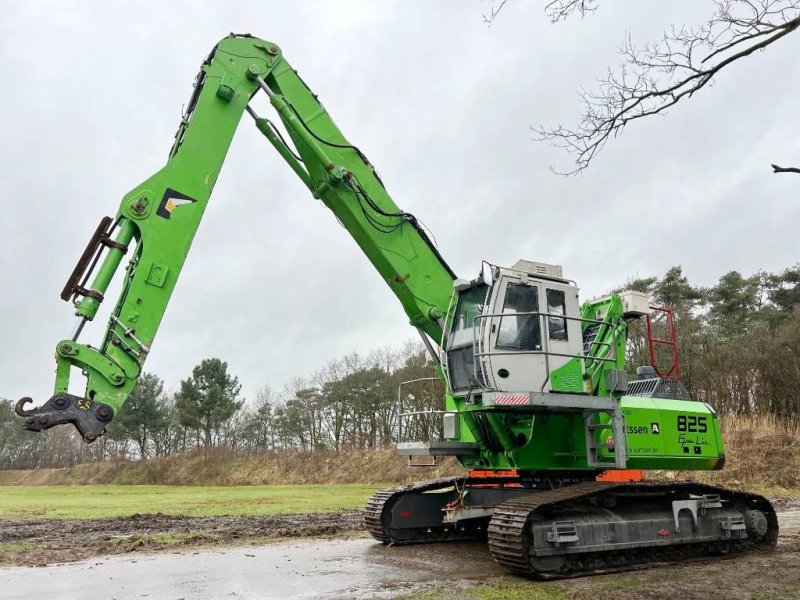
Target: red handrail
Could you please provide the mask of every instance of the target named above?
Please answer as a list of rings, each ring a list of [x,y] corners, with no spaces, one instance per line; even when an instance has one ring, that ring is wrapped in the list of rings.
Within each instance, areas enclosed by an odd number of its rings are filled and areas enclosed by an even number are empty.
[[[680,367],[677,350],[677,346],[673,311],[667,308],[650,306],[651,314],[646,317],[646,325],[650,357],[650,361],[658,376],[664,379],[680,379]],[[664,371],[660,368],[656,360],[655,350],[657,345],[663,345],[669,347],[672,361],[670,368]],[[655,338],[653,335],[653,324],[661,321],[666,318],[667,330],[669,339]]]

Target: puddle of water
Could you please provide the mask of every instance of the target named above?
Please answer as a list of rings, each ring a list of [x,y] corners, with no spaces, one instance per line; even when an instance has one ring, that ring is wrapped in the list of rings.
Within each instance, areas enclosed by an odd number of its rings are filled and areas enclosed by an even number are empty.
[[[800,531],[800,510],[791,510],[793,511],[778,512],[779,526],[781,533],[796,533]]]
[[[409,592],[424,584],[448,577],[468,579],[502,574],[502,569],[492,561],[485,544],[478,543],[416,547],[388,548],[369,539],[301,542],[289,544],[273,544],[263,547],[229,548],[198,553],[150,555],[103,558],[65,565],[37,568],[28,567],[0,569],[0,597],[4,600],[27,600],[31,598],[86,599],[88,589],[95,599],[150,598],[208,600],[223,598],[277,599],[294,598],[359,598],[390,597]]]

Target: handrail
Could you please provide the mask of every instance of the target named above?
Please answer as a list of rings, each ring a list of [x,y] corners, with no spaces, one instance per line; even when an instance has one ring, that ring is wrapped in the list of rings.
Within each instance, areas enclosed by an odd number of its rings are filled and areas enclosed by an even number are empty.
[[[415,414],[429,413],[433,414],[436,412],[447,412],[445,411],[417,411],[414,413],[402,413],[402,401],[401,390],[404,385],[426,381],[441,381],[441,378],[437,377],[427,377],[425,378],[421,378],[405,381],[398,384],[397,401],[397,411],[398,415],[397,426],[397,440],[399,443],[402,438],[402,417]]]
[[[610,322],[603,320],[583,318],[539,311],[526,311],[528,312],[502,313],[492,313],[476,315],[473,319],[473,349],[477,349],[479,343],[477,333],[479,328],[481,332],[480,339],[481,351],[474,351],[473,372],[476,381],[479,381],[477,369],[478,362],[481,362],[481,373],[483,381],[488,383],[487,373],[484,369],[483,361],[479,359],[484,356],[501,355],[539,354],[544,356],[547,375],[539,391],[543,392],[550,378],[549,357],[554,356],[604,362],[616,362],[616,357],[612,358],[600,356],[593,356],[582,353],[578,354],[569,354],[549,351],[549,319],[544,320],[544,328],[541,321],[542,317],[548,317],[594,324],[612,326]],[[483,324],[476,323],[479,319],[483,319],[513,316],[537,316],[540,320],[540,331],[543,331],[542,340],[542,349],[538,350],[482,351],[483,346],[484,328]],[[612,340],[606,341],[591,340],[590,347],[595,344],[608,347],[605,352],[610,351],[616,339],[616,329],[614,326]]]

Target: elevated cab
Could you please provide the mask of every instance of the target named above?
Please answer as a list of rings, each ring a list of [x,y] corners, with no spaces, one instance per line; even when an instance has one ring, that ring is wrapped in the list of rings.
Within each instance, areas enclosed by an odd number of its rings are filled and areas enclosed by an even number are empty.
[[[463,395],[490,390],[502,392],[528,391],[547,392],[557,391],[583,393],[583,340],[578,293],[575,283],[563,277],[561,266],[519,259],[510,269],[487,265],[482,277],[471,282],[456,281],[455,305],[450,335],[447,341],[447,363],[448,383],[454,395]]]

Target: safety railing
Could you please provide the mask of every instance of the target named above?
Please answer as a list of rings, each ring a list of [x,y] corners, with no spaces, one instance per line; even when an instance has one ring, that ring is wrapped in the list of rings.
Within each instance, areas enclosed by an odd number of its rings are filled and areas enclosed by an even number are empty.
[[[429,381],[441,381],[440,377],[427,377],[402,382],[398,385],[397,400],[397,442],[399,443],[403,441],[402,435],[403,431],[403,420],[407,418],[412,418],[416,416],[425,415],[445,414],[449,411],[441,410],[424,410],[403,412],[403,400],[402,391],[403,387],[407,385]]]
[[[488,384],[487,372],[484,367],[484,357],[507,355],[543,355],[545,360],[545,369],[547,374],[540,388],[540,393],[544,391],[550,379],[550,357],[580,358],[585,361],[616,362],[618,358],[606,356],[616,343],[617,330],[613,323],[601,320],[576,317],[538,311],[529,312],[501,313],[493,313],[477,315],[473,320],[473,346],[474,350],[473,373],[476,381],[483,381]],[[484,351],[485,329],[485,319],[508,317],[535,316],[539,319],[539,327],[541,343],[541,349],[509,350],[492,350]],[[611,328],[613,334],[608,341],[598,340],[600,330],[589,344],[588,352],[574,353],[555,352],[549,350],[550,333],[549,322],[551,318],[566,321],[576,321],[582,324],[588,323]],[[478,380],[478,365],[480,365],[482,379]],[[581,339],[581,348],[584,343]],[[600,350],[595,349],[600,346]]]
[[[676,334],[674,322],[674,312],[669,308],[650,306],[651,313],[645,319],[650,358],[650,363],[661,379],[678,380],[680,376],[680,364],[678,359]],[[656,350],[657,346],[668,347],[671,363],[668,370],[664,370],[660,367]],[[664,325],[667,337],[656,337],[655,328],[659,324]]]

